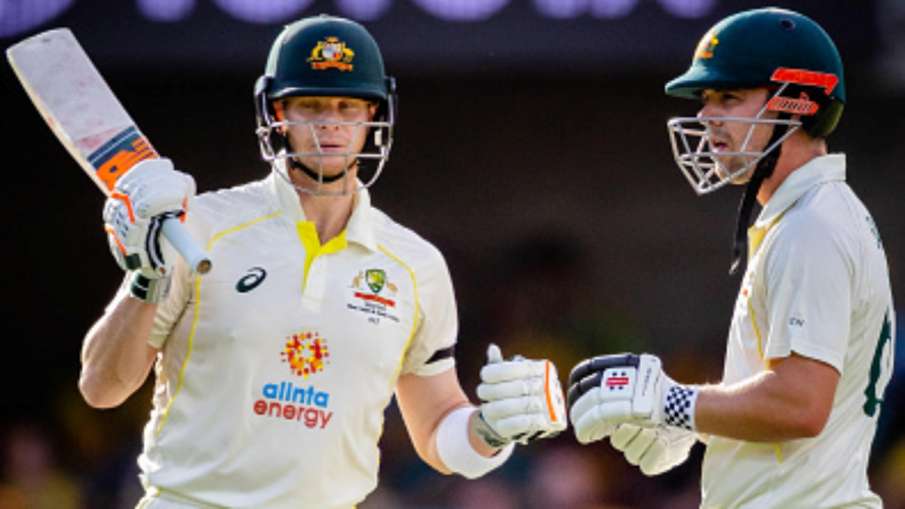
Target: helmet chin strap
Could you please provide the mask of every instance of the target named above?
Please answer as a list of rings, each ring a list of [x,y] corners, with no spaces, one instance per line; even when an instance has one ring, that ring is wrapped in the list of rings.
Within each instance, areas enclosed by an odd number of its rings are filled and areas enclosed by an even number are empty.
[[[740,200],[737,213],[736,229],[732,249],[732,256],[729,274],[734,275],[742,264],[742,256],[747,252],[747,230],[750,225],[750,218],[756,197],[763,181],[772,175],[782,150],[781,143],[776,149],[765,155],[759,160]],[[790,125],[784,123],[774,125],[773,132],[770,139],[765,146],[769,147],[776,143],[785,135]],[[788,120],[792,116],[787,113],[779,113],[777,118],[781,120]]]
[[[351,169],[356,164],[357,160],[355,160],[343,171],[335,175],[331,176],[320,174],[314,171],[306,165],[298,161],[293,157],[288,157],[289,167],[292,169],[297,169],[301,171],[306,175],[316,182],[320,182],[325,184],[335,182],[345,177],[349,169]]]

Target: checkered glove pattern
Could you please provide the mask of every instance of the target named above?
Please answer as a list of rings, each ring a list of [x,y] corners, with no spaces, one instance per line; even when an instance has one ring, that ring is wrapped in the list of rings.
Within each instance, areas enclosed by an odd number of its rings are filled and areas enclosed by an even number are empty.
[[[664,403],[664,421],[666,425],[672,426],[691,431],[693,428],[693,416],[691,413],[692,403],[696,395],[694,389],[679,385],[673,385],[667,390]]]
[[[686,430],[694,430],[694,411],[698,392],[696,388],[677,384],[663,372],[660,358],[649,354],[619,354],[598,356],[581,362],[573,369],[569,379],[568,403],[570,419],[579,443],[589,443],[610,436],[619,424],[630,423],[645,427],[669,426]]]

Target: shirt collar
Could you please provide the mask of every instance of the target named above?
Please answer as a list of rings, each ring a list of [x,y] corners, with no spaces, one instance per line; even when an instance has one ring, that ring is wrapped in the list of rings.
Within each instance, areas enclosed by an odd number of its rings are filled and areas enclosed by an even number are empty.
[[[788,175],[764,207],[754,224],[756,228],[768,228],[781,215],[809,190],[823,183],[834,181],[844,181],[846,177],[846,160],[844,154],[830,154],[815,158]]]
[[[374,232],[373,221],[374,214],[372,213],[369,192],[358,183],[359,190],[355,197],[352,213],[345,228],[347,241],[357,243],[373,251],[377,250],[376,236]],[[307,220],[298,195],[298,191],[282,176],[275,170],[268,176],[269,186],[276,198],[279,209],[294,223]]]

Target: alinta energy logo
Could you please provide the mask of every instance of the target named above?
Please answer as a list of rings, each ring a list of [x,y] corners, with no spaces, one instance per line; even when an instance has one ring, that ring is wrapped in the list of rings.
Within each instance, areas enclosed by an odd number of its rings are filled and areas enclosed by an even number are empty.
[[[266,383],[261,387],[260,396],[253,404],[254,413],[261,416],[299,422],[310,428],[324,429],[334,414],[329,409],[330,394],[326,391],[319,390],[313,385],[297,385],[292,381],[281,381],[272,383]],[[291,373],[307,380],[310,376],[323,371],[329,357],[326,341],[317,332],[307,331],[293,334],[288,337],[280,354],[283,362],[288,363]]]
[[[253,404],[253,410],[256,415],[289,421],[294,421],[313,429],[323,429],[328,425],[334,413],[329,410],[330,393],[321,391],[312,385],[304,386],[296,386],[292,381],[283,381],[278,383],[265,383],[261,390],[261,397],[255,400]]]

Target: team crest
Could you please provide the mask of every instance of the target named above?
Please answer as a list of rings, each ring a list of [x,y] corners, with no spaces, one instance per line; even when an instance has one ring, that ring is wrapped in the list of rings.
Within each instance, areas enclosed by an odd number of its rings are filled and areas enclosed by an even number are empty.
[[[372,294],[378,294],[385,288],[394,294],[398,291],[398,287],[393,283],[388,280],[386,273],[383,269],[368,269],[364,271],[360,271],[352,279],[351,288],[359,290],[363,290],[365,284]]]
[[[375,294],[380,292],[383,288],[386,282],[386,272],[380,269],[370,269],[365,272],[365,279],[368,286]]]
[[[355,56],[355,52],[351,49],[347,47],[345,42],[334,36],[327,36],[324,41],[319,41],[316,46],[312,49],[311,54],[307,61],[311,63],[311,67],[316,70],[324,70],[333,68],[346,72],[354,70],[352,62]]]
[[[399,289],[388,277],[385,269],[371,269],[361,270],[353,277],[350,287],[352,291],[350,302],[347,302],[347,309],[363,313],[370,316],[369,320],[373,323],[379,323],[381,319],[388,319],[394,322],[399,322],[399,318],[395,310],[397,303],[395,299]]]
[[[709,59],[713,57],[715,48],[719,44],[719,40],[714,33],[708,32],[700,41],[696,49],[694,57],[697,59]]]
[[[329,354],[326,342],[317,332],[299,332],[288,337],[281,355],[282,361],[288,363],[292,373],[306,379],[311,375],[323,371]]]

